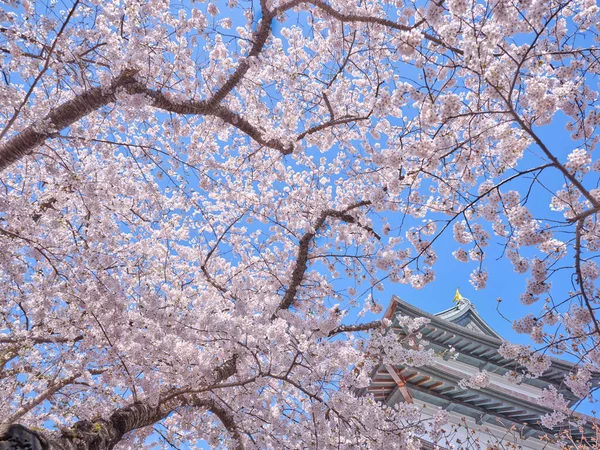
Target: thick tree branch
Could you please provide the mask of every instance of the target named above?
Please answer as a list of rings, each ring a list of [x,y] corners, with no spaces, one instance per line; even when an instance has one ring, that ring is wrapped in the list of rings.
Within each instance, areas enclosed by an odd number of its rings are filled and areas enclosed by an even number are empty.
[[[246,134],[259,144],[279,151],[285,155],[292,153],[293,149],[293,144],[285,144],[278,140],[274,139],[267,139],[262,136],[262,132],[243,117],[224,106],[213,103],[212,99],[205,101],[175,101],[168,98],[168,96],[158,91],[152,90],[147,88],[138,82],[126,86],[127,92],[131,94],[144,94],[152,99],[152,106],[166,111],[184,115],[204,115],[217,117],[238,129]]]
[[[217,117],[243,132],[260,145],[277,150],[284,155],[291,154],[294,146],[292,142],[283,142],[277,139],[268,139],[264,137],[262,131],[240,115],[220,104],[225,97],[236,87],[251,67],[253,60],[261,53],[271,32],[272,18],[290,9],[303,4],[309,4],[319,8],[336,19],[346,22],[374,23],[402,31],[411,31],[413,27],[405,26],[383,18],[369,17],[340,13],[327,4],[319,0],[293,0],[269,12],[263,4],[263,15],[259,28],[255,33],[253,45],[247,57],[241,61],[235,71],[210,99],[202,101],[176,101],[168,98],[164,93],[150,89],[134,78],[135,71],[126,71],[115,79],[110,86],[90,89],[57,107],[45,116],[42,120],[27,127],[0,146],[0,172],[29,153],[47,139],[91,113],[115,101],[118,90],[122,88],[130,94],[144,94],[152,99],[152,106],[170,112],[187,115],[193,114]],[[329,122],[312,128],[300,134],[295,140],[299,141],[308,135],[329,127],[365,118],[346,118],[334,120],[332,115]],[[440,39],[425,33],[423,37],[462,55],[461,50],[447,46]]]
[[[115,411],[108,420],[101,419],[94,421],[79,421],[69,430],[63,431],[61,436],[57,438],[42,437],[47,450],[111,450],[122,439],[125,434],[136,429],[149,426],[167,417],[175,407],[175,402],[168,404],[161,404],[155,407],[143,402],[133,404]]]
[[[117,410],[107,420],[103,419],[92,421],[83,420],[76,423],[70,429],[64,430],[60,436],[54,436],[49,433],[40,433],[39,437],[45,450],[111,450],[123,437],[128,432],[151,425],[165,418],[177,407],[190,404],[184,393],[173,396],[169,396],[159,401],[158,405],[152,405],[147,402],[137,402]],[[219,383],[226,380],[235,374],[236,370],[237,354],[214,370],[214,382]],[[4,441],[0,435],[0,445]]]
[[[276,16],[292,8],[305,4],[312,5],[320,9],[329,15],[343,22],[352,23],[364,23],[377,24],[401,31],[412,31],[415,27],[403,25],[387,19],[376,17],[351,14],[345,14],[337,11],[332,7],[326,3],[320,0],[292,0],[280,6],[273,11],[273,15]],[[464,53],[462,50],[447,44],[439,38],[428,33],[423,33],[423,37],[427,40],[454,52],[461,55]]]
[[[84,336],[80,335],[70,338],[66,338],[58,336],[54,336],[50,336],[44,337],[35,336],[31,337],[29,336],[25,339],[18,339],[10,337],[4,337],[0,338],[0,344],[15,344],[24,345],[33,343],[34,344],[45,344],[74,343],[82,340]]]
[[[52,111],[40,121],[29,126],[0,146],[0,171],[32,152],[34,148],[41,144],[47,139],[55,136],[57,132],[61,131],[84,117],[116,100],[116,94],[119,89],[123,89],[130,94],[143,94],[151,98],[151,106],[170,112],[187,115],[199,115],[214,116],[235,127],[246,134],[259,144],[280,151],[284,156],[293,152],[293,143],[285,144],[278,140],[264,138],[261,131],[247,120],[238,114],[221,105],[214,105],[212,99],[208,101],[189,101],[179,102],[169,99],[165,94],[148,88],[134,78],[134,72],[127,71],[114,80],[108,88],[93,88],[64,103]]]
[[[244,447],[240,431],[231,412],[224,407],[220,405],[213,399],[204,399],[192,398],[191,404],[198,407],[205,407],[217,417],[230,434],[236,443],[235,450],[244,450]]]
[[[259,27],[254,36],[254,43],[247,57],[238,64],[238,66],[234,72],[218,91],[214,93],[211,99],[207,101],[207,107],[213,107],[220,103],[235,87],[239,83],[251,66],[251,61],[259,55],[263,48],[271,32],[271,27],[273,16],[270,12],[266,10],[265,6],[261,3],[262,9],[262,19]]]
[[[329,100],[326,93],[324,91],[323,93],[323,98],[326,105],[328,109],[330,116],[330,122],[335,120],[335,114],[333,110]]]
[[[0,146],[0,171],[22,158],[47,139],[91,113],[116,100],[115,95],[120,88],[131,94],[144,94],[151,97],[153,107],[180,114],[195,114],[215,116],[239,129],[261,145],[278,150],[284,154],[290,154],[293,148],[292,144],[285,145],[279,141],[262,138],[261,132],[244,118],[219,104],[235,87],[251,67],[251,61],[260,54],[271,31],[272,16],[266,13],[263,17],[260,27],[255,34],[254,44],[247,58],[240,62],[236,70],[223,85],[209,100],[198,102],[177,102],[169,99],[163,94],[148,88],[134,78],[135,71],[126,71],[114,80],[109,87],[90,89],[54,109],[40,121],[29,126]]]
[[[281,302],[272,318],[274,318],[279,310],[289,309],[295,300],[298,289],[303,279],[308,266],[308,257],[310,245],[317,233],[323,227],[328,217],[334,217],[348,223],[355,223],[356,221],[354,217],[348,214],[348,212],[357,208],[364,206],[369,205],[371,201],[364,201],[349,206],[341,211],[329,209],[322,212],[313,227],[313,231],[305,233],[299,241],[297,257],[290,283],[283,297]],[[362,227],[379,237],[370,227]]]
[[[110,86],[103,88],[99,87],[90,89],[77,96],[54,109],[41,120],[27,127],[0,146],[0,171],[22,158],[55,133],[66,128],[89,114],[114,101],[116,90],[129,84],[135,83],[134,71],[126,71],[118,77],[114,79]]]
[[[226,380],[234,375],[237,369],[237,365],[238,355],[235,353],[232,357],[225,361],[222,365],[218,366],[215,370],[215,383],[219,383]]]

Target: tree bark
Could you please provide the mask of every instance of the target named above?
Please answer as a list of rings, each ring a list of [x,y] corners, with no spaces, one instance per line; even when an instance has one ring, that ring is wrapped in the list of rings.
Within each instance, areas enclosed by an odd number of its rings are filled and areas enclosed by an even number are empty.
[[[9,441],[10,428],[24,430],[40,439],[43,450],[111,450],[123,437],[128,432],[154,424],[165,418],[179,406],[192,405],[184,392],[183,393],[153,406],[146,402],[138,402],[116,410],[107,420],[103,419],[92,421],[83,420],[75,423],[70,429],[62,430],[60,435],[49,432],[34,432],[20,425],[12,424],[0,429],[0,450],[4,448],[11,449],[14,442]],[[237,355],[235,355],[214,370],[215,384],[223,382],[235,374],[236,370]],[[216,414],[221,420],[226,419],[225,427],[235,432],[233,438],[241,442],[239,433],[223,410],[218,407],[215,402],[210,400],[206,402],[198,402],[198,405],[211,410],[216,408]]]
[[[55,108],[40,121],[29,126],[0,146],[0,171],[33,151],[33,149],[57,132],[66,128],[92,112],[97,110],[111,102],[115,101],[115,92],[120,88],[136,82],[133,71],[125,71],[119,77],[115,78],[109,87],[103,88],[99,87],[90,89]]]

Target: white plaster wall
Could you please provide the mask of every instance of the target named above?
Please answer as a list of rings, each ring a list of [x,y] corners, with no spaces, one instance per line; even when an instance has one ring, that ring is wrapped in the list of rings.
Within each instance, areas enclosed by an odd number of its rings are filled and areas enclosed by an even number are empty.
[[[436,442],[441,448],[457,450],[462,449],[468,450],[475,449],[479,450],[496,449],[501,450],[508,449],[537,450],[559,450],[563,447],[531,437],[526,439],[520,436],[517,430],[507,430],[505,427],[488,423],[478,424],[473,419],[462,416],[454,412],[449,412],[449,424],[443,428],[447,431],[447,436]],[[436,406],[416,400],[415,404],[422,406],[422,416],[424,420],[431,419],[441,410]],[[430,437],[424,436],[425,441],[433,441]]]

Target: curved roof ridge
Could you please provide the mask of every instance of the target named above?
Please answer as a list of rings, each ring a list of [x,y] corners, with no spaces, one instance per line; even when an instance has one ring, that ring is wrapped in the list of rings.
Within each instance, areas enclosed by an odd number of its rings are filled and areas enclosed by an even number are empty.
[[[464,327],[473,331],[478,332],[501,339],[502,339],[500,335],[480,316],[472,302],[466,298],[462,296],[456,300],[456,305],[448,309],[435,314],[434,315],[442,319]]]
[[[475,341],[480,342],[498,348],[505,340],[496,333],[493,335],[488,335],[474,331],[454,323],[450,322],[435,314],[431,314],[403,300],[393,293],[392,298],[384,317],[390,319],[398,312],[407,314],[416,317],[422,317],[429,318],[431,325],[440,327],[457,332]],[[549,357],[554,367],[564,371],[571,371],[578,366],[576,363],[549,355]]]

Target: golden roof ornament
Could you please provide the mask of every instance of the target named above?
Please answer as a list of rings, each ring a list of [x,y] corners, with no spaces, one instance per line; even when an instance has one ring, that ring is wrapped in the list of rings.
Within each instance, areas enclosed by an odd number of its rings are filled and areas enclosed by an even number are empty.
[[[453,299],[453,302],[458,303],[460,303],[464,298],[461,294],[458,287],[457,287],[455,295]]]
[[[457,287],[455,295],[453,299],[453,302],[456,303],[457,306],[465,304],[471,304],[471,302],[465,297],[461,294],[458,287]]]

